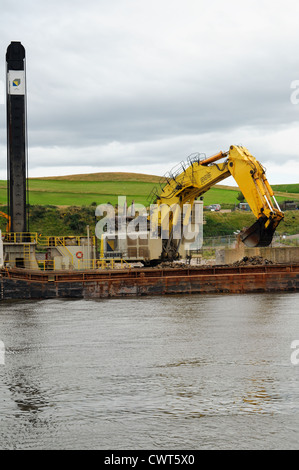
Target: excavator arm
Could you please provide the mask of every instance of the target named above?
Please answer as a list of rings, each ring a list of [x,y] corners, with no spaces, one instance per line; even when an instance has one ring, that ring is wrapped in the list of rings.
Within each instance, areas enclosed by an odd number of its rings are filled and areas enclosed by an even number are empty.
[[[194,200],[201,196],[213,186],[232,175],[244,196],[257,220],[251,227],[241,232],[240,236],[242,241],[249,247],[267,246],[271,243],[274,232],[284,215],[281,211],[265,175],[265,171],[261,164],[253,157],[245,147],[237,146],[231,146],[227,153],[220,152],[213,157],[202,159],[198,157],[190,158],[187,165],[181,164],[180,171],[166,175],[162,191],[157,195],[156,202],[158,206],[165,205],[181,207],[188,202],[192,208]],[[167,251],[171,244],[169,240],[163,253],[165,258],[170,257]],[[163,226],[163,212],[159,223]],[[175,214],[171,223],[175,224]],[[173,257],[174,250],[172,248],[171,257]],[[171,237],[171,225],[170,227],[170,239]]]

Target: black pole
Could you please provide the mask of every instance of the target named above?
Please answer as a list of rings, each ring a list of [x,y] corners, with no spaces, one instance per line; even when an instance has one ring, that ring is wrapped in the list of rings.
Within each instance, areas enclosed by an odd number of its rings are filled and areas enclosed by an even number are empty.
[[[6,57],[7,71],[7,150],[8,206],[8,212],[11,218],[11,232],[27,232],[26,196],[27,168],[26,110],[26,88],[25,65],[25,50],[20,42],[11,42],[7,49]]]

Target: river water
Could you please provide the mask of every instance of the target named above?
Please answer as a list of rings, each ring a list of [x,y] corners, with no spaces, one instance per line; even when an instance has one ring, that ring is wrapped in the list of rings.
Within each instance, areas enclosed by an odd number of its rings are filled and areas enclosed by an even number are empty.
[[[299,339],[299,293],[277,294],[170,296],[92,301],[76,300],[49,300],[33,302],[1,302],[0,307],[0,339],[5,345],[4,364],[0,365],[0,449],[125,449],[129,450],[170,449],[299,449],[299,365],[290,357],[297,352],[291,346],[292,342]]]

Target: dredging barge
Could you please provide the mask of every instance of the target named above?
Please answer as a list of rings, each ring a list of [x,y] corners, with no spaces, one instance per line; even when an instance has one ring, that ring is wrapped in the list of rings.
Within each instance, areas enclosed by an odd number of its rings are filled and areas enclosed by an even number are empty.
[[[0,237],[0,300],[26,299],[74,298],[95,299],[151,295],[205,293],[241,293],[254,292],[297,291],[299,286],[299,261],[283,264],[244,266],[225,266],[177,268],[146,268],[106,269],[101,264],[108,257],[118,258],[122,260],[141,260],[152,265],[159,261],[180,259],[190,256],[189,252],[200,249],[203,239],[203,200],[197,200],[213,186],[227,178],[233,176],[256,217],[256,223],[240,232],[240,238],[247,247],[268,247],[271,243],[274,232],[284,216],[281,211],[266,177],[264,168],[245,147],[232,145],[227,152],[220,152],[209,158],[196,154],[190,155],[187,162],[181,162],[178,167],[168,172],[151,194],[149,214],[138,213],[136,218],[134,206],[129,215],[126,211],[126,202],[119,202],[117,214],[109,215],[98,221],[97,226],[106,221],[109,231],[100,230],[101,247],[99,257],[96,242],[92,240],[88,233],[86,237],[50,237],[29,233],[28,188],[25,51],[21,43],[13,42],[8,46],[6,56],[7,84],[7,151],[8,213],[3,215],[8,219],[7,233]],[[130,227],[134,230],[124,238],[122,234]],[[94,216],[101,217],[105,214],[97,208]]]
[[[142,268],[80,271],[73,272],[59,271],[53,272],[29,271],[19,268],[0,270],[1,300],[23,299],[21,300],[51,299],[55,298],[60,299],[70,298],[77,299],[99,299],[178,294],[251,293],[264,292],[292,292],[299,291],[299,263],[295,264],[277,264],[250,266],[225,266],[178,268]]]

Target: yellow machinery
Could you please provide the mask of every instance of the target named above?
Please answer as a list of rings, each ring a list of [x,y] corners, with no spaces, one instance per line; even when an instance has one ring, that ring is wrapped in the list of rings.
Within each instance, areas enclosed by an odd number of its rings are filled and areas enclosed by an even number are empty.
[[[6,232],[8,233],[10,232],[11,224],[11,220],[10,216],[5,213],[1,211],[0,212],[0,217],[3,217],[7,219],[7,221]]]
[[[189,157],[187,165],[181,164],[179,170],[166,175],[160,190],[156,191],[154,202],[159,205],[176,205],[182,209],[184,204],[189,203],[191,208],[195,200],[216,184],[228,177],[233,176],[257,220],[251,227],[241,232],[240,236],[242,241],[249,247],[268,246],[271,242],[276,228],[284,216],[276,200],[273,192],[265,176],[265,170],[262,166],[250,153],[245,147],[237,146],[231,146],[227,153],[220,152],[211,158],[200,159],[199,155]],[[178,254],[179,242],[172,237],[172,228],[170,220],[169,229],[169,239],[163,242],[162,259],[174,259]],[[163,215],[160,215],[159,225],[163,226]],[[172,224],[176,224],[174,214]]]
[[[190,255],[193,249],[199,249],[202,242],[202,201],[195,201],[212,187],[226,178],[233,176],[257,220],[251,227],[242,231],[240,237],[244,244],[250,247],[264,247],[270,245],[276,228],[284,216],[276,200],[273,192],[265,176],[265,170],[246,148],[239,146],[231,146],[228,152],[220,152],[213,157],[201,159],[199,154],[190,156],[187,163],[182,163],[163,178],[158,186],[154,188],[150,196],[150,212],[145,214],[146,222],[133,237],[127,232],[126,236],[119,236],[119,232],[113,229],[101,234],[101,257],[112,257],[118,256],[127,260],[137,260],[153,266],[163,260],[171,260]],[[194,242],[190,243],[189,233],[194,234],[192,227],[199,228]],[[200,209],[200,216],[196,218],[196,209]],[[131,222],[127,218],[127,229]]]

